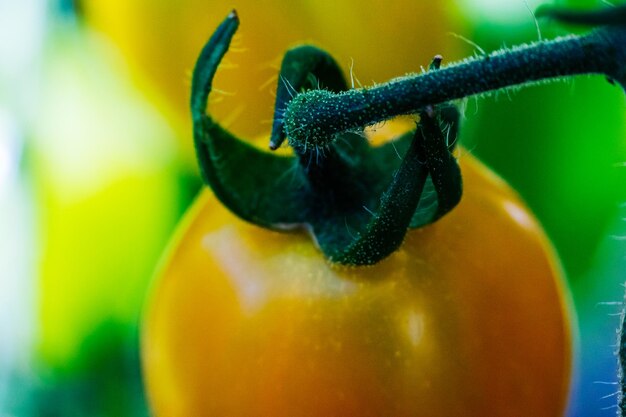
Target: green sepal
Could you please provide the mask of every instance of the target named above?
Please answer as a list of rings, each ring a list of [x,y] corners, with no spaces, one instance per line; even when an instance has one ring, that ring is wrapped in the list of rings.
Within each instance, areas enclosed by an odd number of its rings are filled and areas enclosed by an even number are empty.
[[[429,171],[429,175],[425,184],[423,193],[410,224],[410,228],[418,228],[434,222],[454,208],[458,203],[462,195],[462,179],[459,167],[452,153],[456,145],[460,115],[458,108],[450,103],[438,107],[438,117],[434,119],[422,114],[422,123],[417,127],[427,131],[425,145],[426,159]]]
[[[202,127],[195,129],[196,150],[201,168],[203,178],[223,204],[239,217],[245,220],[264,227],[275,229],[289,229],[305,222],[304,215],[309,204],[306,182],[297,166],[297,159],[293,157],[277,156],[259,150],[233,136],[208,117],[204,117]]]
[[[205,115],[207,108],[208,98],[212,88],[212,82],[218,66],[229,47],[232,39],[239,25],[239,19],[234,9],[218,27],[203,48],[197,60],[192,79],[191,108],[192,115],[194,122],[199,122]]]
[[[346,218],[344,226],[337,223],[342,219],[337,219],[333,222],[319,221],[313,224],[313,231],[322,250],[331,261],[342,264],[355,265],[370,265],[378,262],[399,248],[406,234],[420,198],[428,173],[425,163],[420,160],[424,153],[424,144],[423,133],[421,129],[417,129],[407,152],[400,166],[387,189],[382,195],[376,211],[369,211],[364,207],[357,213],[361,215],[354,219],[359,225],[352,230]]]
[[[320,146],[294,148],[296,156],[280,156],[262,151],[237,138],[205,114],[214,74],[238,26],[237,14],[231,13],[219,27],[198,58],[193,78],[191,105],[194,124],[194,139],[202,176],[220,201],[240,218],[266,228],[283,229],[302,226],[310,230],[322,251],[333,262],[354,265],[374,264],[390,254],[400,246],[409,227],[428,224],[447,212],[459,201],[461,189],[458,167],[450,151],[456,136],[459,114],[454,106],[444,105],[422,119],[418,128],[383,146],[373,147],[367,143],[362,132],[347,132],[338,134]],[[284,81],[277,94],[277,116],[295,93],[318,85],[337,90],[346,88],[345,80],[335,61],[325,52],[309,45],[290,49],[284,61],[280,79]],[[275,148],[283,138],[281,121],[277,120],[271,146]],[[452,144],[446,141],[444,131],[450,134]],[[426,186],[430,200],[422,198]]]
[[[301,174],[294,166],[298,164],[296,158],[276,156],[261,151],[234,136],[205,114],[214,76],[218,66],[227,50],[239,24],[238,15],[233,11],[218,28],[202,50],[194,70],[192,83],[191,106],[194,126],[194,143],[202,177],[225,206],[242,219],[265,227],[278,228],[283,227],[287,228],[303,222],[301,214],[305,212],[306,198],[301,198],[304,181]]]

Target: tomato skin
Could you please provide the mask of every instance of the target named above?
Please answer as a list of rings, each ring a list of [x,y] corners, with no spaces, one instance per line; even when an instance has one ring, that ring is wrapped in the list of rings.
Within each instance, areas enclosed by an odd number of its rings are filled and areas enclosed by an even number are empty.
[[[514,193],[468,154],[461,158],[466,191],[459,207],[435,224],[409,233],[401,249],[373,267],[346,268],[329,265],[305,233],[277,233],[248,224],[231,215],[207,190],[198,198],[158,279],[145,312],[142,356],[149,397],[155,416],[431,416],[471,415],[492,416],[562,416],[567,396],[571,363],[571,339],[566,299],[558,264],[541,230]]]

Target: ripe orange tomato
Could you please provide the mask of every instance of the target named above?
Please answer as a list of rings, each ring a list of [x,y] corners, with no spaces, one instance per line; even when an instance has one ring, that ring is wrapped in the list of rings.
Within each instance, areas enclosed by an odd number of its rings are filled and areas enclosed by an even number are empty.
[[[464,198],[458,207],[434,224],[409,232],[401,249],[374,266],[349,268],[330,265],[304,233],[283,234],[266,230],[237,219],[206,190],[201,194],[187,218],[155,284],[145,315],[142,358],[151,406],[156,416],[378,417],[383,416],[561,416],[566,402],[571,364],[571,338],[567,305],[559,264],[539,226],[512,190],[467,154],[460,159],[464,177]]]

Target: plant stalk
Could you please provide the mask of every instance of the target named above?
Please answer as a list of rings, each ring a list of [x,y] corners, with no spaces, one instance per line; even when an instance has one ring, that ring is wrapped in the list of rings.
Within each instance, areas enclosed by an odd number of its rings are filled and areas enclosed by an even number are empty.
[[[425,107],[492,91],[561,77],[583,74],[602,74],[626,87],[626,28],[622,26],[605,26],[582,36],[572,35],[548,41],[541,41],[508,49],[499,50],[487,55],[461,61],[435,71],[407,75],[376,86],[335,93],[323,90],[315,90],[299,94],[288,104],[285,114],[285,133],[292,140],[304,144],[329,144],[338,133],[359,129],[400,115],[416,113]]]

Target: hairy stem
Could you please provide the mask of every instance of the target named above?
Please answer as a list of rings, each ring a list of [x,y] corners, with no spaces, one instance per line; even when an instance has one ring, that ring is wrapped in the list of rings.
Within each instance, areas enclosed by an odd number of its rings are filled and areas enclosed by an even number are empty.
[[[626,28],[613,26],[600,28],[584,36],[569,36],[496,51],[488,55],[465,60],[435,71],[398,78],[378,86],[337,93],[321,90],[301,93],[290,102],[285,113],[285,133],[289,138],[302,144],[312,143],[321,144],[331,142],[337,133],[356,129],[388,119],[397,115],[416,113],[424,107],[504,88],[560,77],[581,74],[603,74],[626,87]]]

